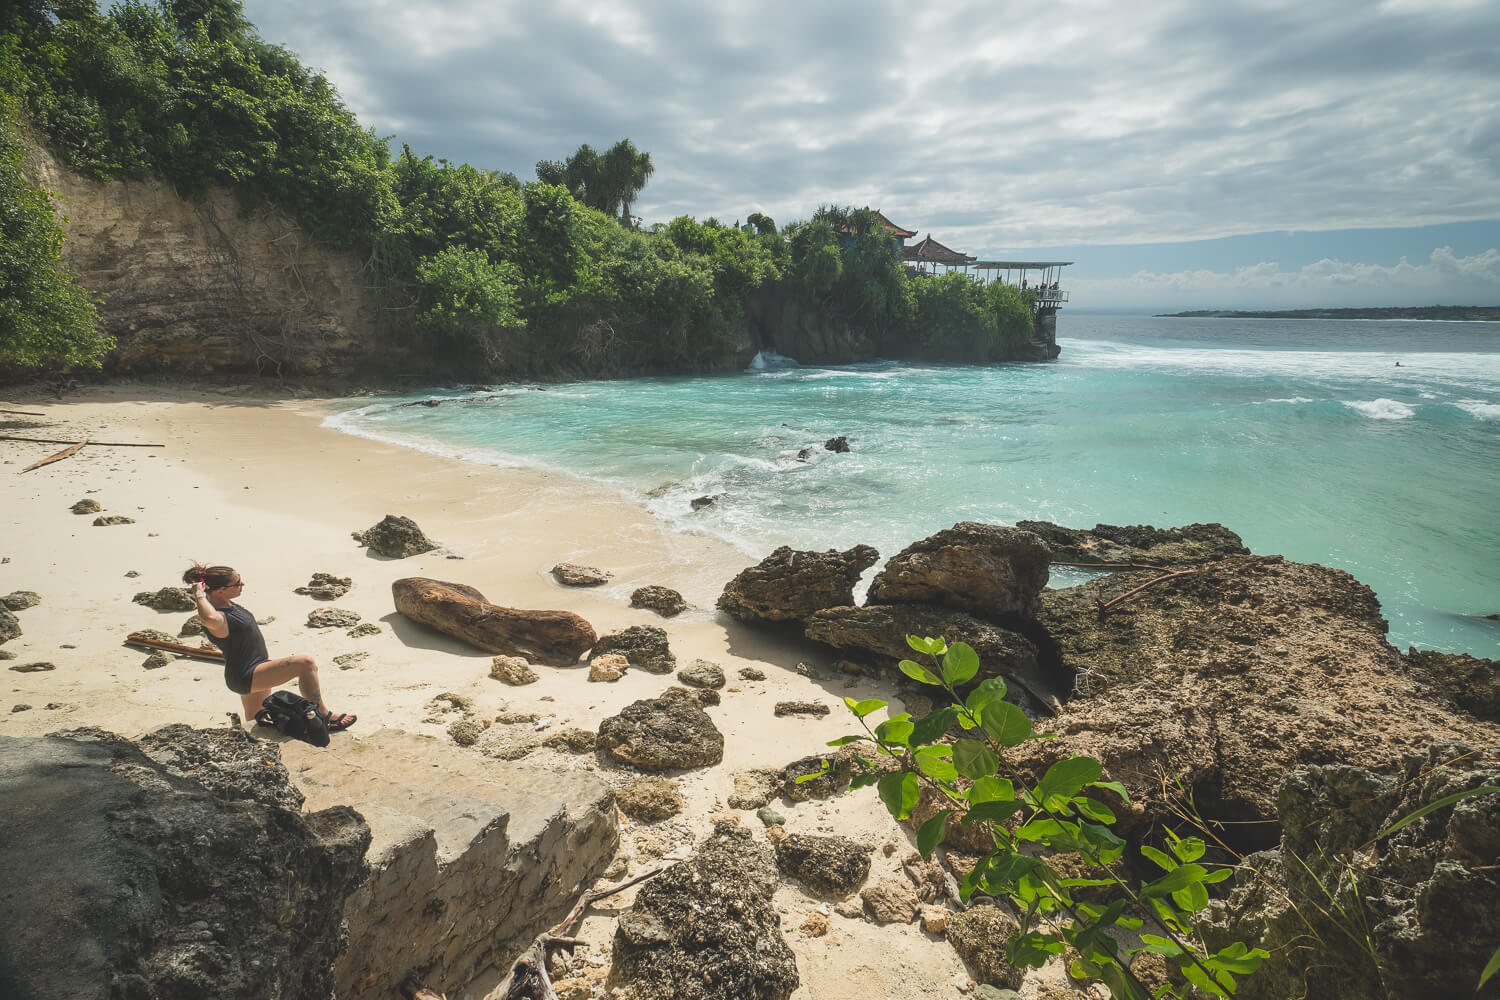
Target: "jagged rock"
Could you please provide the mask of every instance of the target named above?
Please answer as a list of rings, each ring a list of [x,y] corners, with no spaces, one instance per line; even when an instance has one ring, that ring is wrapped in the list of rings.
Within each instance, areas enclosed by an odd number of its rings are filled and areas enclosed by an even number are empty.
[[[1042,539],[1032,533],[1016,528],[966,521],[910,545],[890,559],[871,584],[868,600],[871,604],[935,604],[990,617],[1031,616],[1039,607],[1039,596],[1048,581],[1050,553]]]
[[[833,898],[847,898],[861,886],[869,875],[870,865],[869,851],[850,839],[836,836],[819,836],[793,833],[775,846],[777,866],[785,873],[799,879],[815,895]]]
[[[637,701],[625,707],[618,715],[605,719],[599,727],[598,747],[612,758],[648,770],[661,770],[712,765],[722,761],[724,737],[700,706],[685,698],[662,697]]]
[[[334,656],[331,661],[342,670],[354,669],[370,655],[367,651],[355,651]]]
[[[575,728],[566,728],[554,733],[550,734],[541,741],[543,746],[576,754],[593,753],[597,744],[597,734],[591,731]]]
[[[1060,738],[1022,744],[1011,759],[1033,775],[1070,752],[1096,757],[1130,791],[1133,807],[1123,813],[1116,831],[1127,831],[1173,811],[1166,792],[1177,782],[1195,791],[1195,802],[1205,817],[1229,822],[1228,834],[1243,853],[1275,844],[1277,834],[1274,789],[1291,769],[1336,761],[1376,769],[1401,753],[1419,751],[1436,735],[1480,745],[1500,744],[1500,726],[1456,710],[1407,664],[1385,638],[1386,625],[1373,591],[1342,571],[1271,556],[1233,556],[1149,587],[1101,615],[1098,606],[1155,577],[1154,570],[1125,572],[1045,594],[1040,619],[1056,641],[1062,657],[1077,670],[1077,694],[1046,727]]]
[[[647,585],[632,592],[630,604],[631,608],[640,608],[652,610],[664,617],[674,617],[689,607],[679,592],[668,588],[655,585]]]
[[[770,847],[754,842],[746,831],[733,831],[710,838],[695,855],[644,884],[630,910],[620,918],[614,940],[608,986],[628,989],[635,1000],[787,1000],[800,984],[794,956],[783,938],[773,898],[778,881]]]
[[[90,498],[86,498],[78,501],[73,504],[70,509],[74,514],[91,514],[98,513],[103,509],[96,500]]]
[[[0,649],[0,660],[5,660],[16,659],[18,654],[13,651],[9,650]]]
[[[12,612],[25,610],[38,605],[42,602],[41,596],[35,592],[29,591],[15,591],[0,598],[0,605]]]
[[[306,624],[310,627],[317,628],[349,628],[356,625],[360,622],[361,617],[357,612],[335,608],[319,608],[309,613]]]
[[[396,609],[411,620],[436,629],[487,652],[521,656],[533,663],[566,666],[576,662],[579,656],[595,644],[596,638],[592,625],[577,615],[567,611],[510,609],[488,603],[480,592],[464,585],[417,577],[394,580],[392,588]]]
[[[10,712],[13,714],[31,710],[31,705],[23,703],[18,703],[11,706]]]
[[[714,505],[724,495],[720,494],[718,495],[697,497],[690,500],[690,508],[695,511]]]
[[[330,600],[337,599],[345,595],[352,588],[352,578],[346,577],[337,577],[332,574],[323,572],[315,572],[312,576],[308,585],[296,588],[294,592],[298,594],[310,596],[320,599]]]
[[[777,717],[792,716],[820,718],[825,717],[830,713],[829,705],[808,701],[782,701],[775,704],[774,713]]]
[[[590,654],[591,659],[607,653],[622,653],[630,664],[653,674],[670,674],[677,668],[676,658],[670,651],[666,631],[657,626],[632,626],[621,630],[617,630],[598,638]]]
[[[1214,900],[1200,923],[1211,949],[1237,939],[1272,952],[1255,974],[1241,979],[1237,997],[1250,1000],[1296,995],[1341,1000],[1370,997],[1475,997],[1479,976],[1497,943],[1492,932],[1500,923],[1500,794],[1480,794],[1429,813],[1385,838],[1379,833],[1430,804],[1457,792],[1500,784],[1500,745],[1480,751],[1458,743],[1436,743],[1420,754],[1408,754],[1399,768],[1382,773],[1340,765],[1316,766],[1294,771],[1281,784],[1275,800],[1283,836],[1277,848],[1252,855],[1236,868],[1235,885],[1227,900]],[[1366,928],[1368,948],[1347,935],[1350,927]]]
[[[871,917],[879,924],[892,923],[909,923],[919,912],[919,902],[910,884],[904,879],[886,878],[862,890],[860,897]]]
[[[843,436],[837,436],[827,440],[824,445],[825,450],[836,453],[848,453],[851,449],[847,438]]]
[[[182,587],[165,587],[155,592],[139,592],[131,599],[135,603],[140,604],[161,612],[195,611],[197,606],[190,591]]]
[[[568,563],[559,563],[550,570],[551,574],[559,584],[572,587],[592,587],[601,585],[613,578],[611,573],[594,567]]]
[[[681,811],[683,804],[681,790],[675,782],[659,777],[647,776],[638,779],[616,793],[616,803],[625,814],[631,818],[651,822],[667,819]]]
[[[977,980],[1004,989],[1018,989],[1022,982],[1024,970],[1011,965],[1005,958],[1007,941],[1020,929],[1015,919],[993,906],[977,906],[948,919],[946,938]]]
[[[831,753],[806,757],[788,764],[780,773],[780,794],[794,802],[827,798],[840,793],[848,786],[855,775],[868,772],[860,760],[861,755],[855,747],[844,746]],[[865,758],[872,760],[877,770],[899,769],[899,763],[883,754]],[[798,779],[810,774],[819,774],[814,778],[799,783]],[[829,763],[825,773],[824,760]]]
[[[721,665],[702,659],[695,659],[692,663],[678,672],[677,677],[682,683],[694,687],[716,689],[721,688],[727,683]]]
[[[926,604],[903,604],[829,608],[810,615],[803,633],[808,637],[842,650],[858,650],[884,658],[882,664],[894,674],[896,661],[915,656],[906,641],[908,635],[943,637],[951,644],[962,641],[973,647],[982,663],[973,683],[1002,674],[1023,680],[1028,690],[1047,706],[1065,699],[1071,687],[1070,671],[1060,668],[1047,669],[1040,664],[1036,646],[1023,635],[960,611]]]
[[[476,720],[464,718],[456,721],[449,725],[447,733],[456,745],[464,747],[470,747],[476,745],[486,728]]]
[[[829,933],[831,929],[831,923],[827,915],[816,910],[807,915],[799,926],[799,930],[807,937],[820,937]]]
[[[773,769],[753,769],[747,771],[735,772],[732,778],[735,791],[728,797],[728,805],[735,809],[758,809],[767,805],[778,792],[781,784],[781,772]]]
[[[19,621],[13,613],[7,609],[0,607],[0,643],[7,642],[20,636],[22,632]]]
[[[93,526],[110,526],[136,523],[134,519],[126,516],[116,515],[108,515],[104,516],[96,517],[92,523]]]
[[[198,636],[206,636],[207,633],[200,618],[195,614],[185,620],[179,630],[178,635],[179,638]]]
[[[727,584],[717,602],[718,607],[735,618],[747,622],[801,621],[820,609],[853,604],[853,588],[863,572],[879,559],[878,551],[868,545],[859,545],[843,552],[831,549],[825,552],[798,551],[786,546],[779,547],[758,564],[742,571]]]
[[[4,994],[19,997],[211,997],[246,1000],[269,997],[327,997],[333,993],[333,966],[341,948],[345,901],[359,883],[371,832],[356,812],[343,806],[303,815],[274,742],[255,740],[237,728],[197,731],[176,725],[144,738],[139,747],[99,729],[73,730],[38,739],[0,738],[0,836],[7,893],[27,904],[0,907],[0,941],[5,942]]]
[[[407,517],[387,514],[380,522],[368,529],[350,533],[355,541],[383,556],[390,558],[404,558],[425,553],[435,549],[436,545],[428,539],[414,521]]]
[[[751,681],[764,681],[766,678],[765,672],[757,668],[749,667],[744,667],[739,669],[738,674],[742,680]]]
[[[784,826],[786,821],[784,815],[778,812],[768,805],[760,807],[757,811],[757,817],[766,827],[775,826]]]
[[[56,667],[54,663],[48,662],[31,662],[33,663],[18,664],[10,666],[9,669],[13,671],[22,673],[45,672],[55,671]]]
[[[1016,526],[1039,536],[1051,548],[1051,558],[1060,562],[1109,563],[1138,563],[1163,566],[1177,566],[1212,561],[1235,555],[1248,555],[1250,550],[1243,545],[1241,537],[1218,523],[1197,523],[1174,528],[1160,529],[1147,525],[1122,526],[1098,524],[1091,530],[1066,528],[1049,522],[1019,521]]]
[[[674,685],[663,691],[660,697],[665,698],[681,698],[689,701],[701,707],[709,707],[718,705],[721,701],[721,696],[716,690],[704,688],[691,688],[679,685]]]
[[[142,668],[148,670],[160,669],[168,666],[176,660],[175,656],[165,651],[158,650],[150,653],[142,663]]]
[[[589,680],[595,682],[610,682],[619,680],[629,668],[629,660],[621,654],[605,654],[595,656],[589,660]]]
[[[168,642],[176,642],[178,637],[175,637],[166,632],[156,629],[147,628],[131,631],[131,636]]]
[[[373,623],[362,623],[357,625],[346,633],[347,637],[356,638],[380,634],[382,630],[379,626]],[[266,624],[262,622],[259,624]]]
[[[489,673],[491,677],[513,686],[520,686],[537,682],[541,678],[524,658],[515,656],[499,655],[493,658]]]
[[[1487,721],[1500,722],[1500,660],[1478,658],[1465,654],[1452,654],[1408,648],[1405,659],[1415,670],[1430,677],[1447,693],[1455,705]]]
[[[920,919],[924,931],[931,934],[944,934],[954,913],[945,907],[934,905],[925,905],[920,908]]]

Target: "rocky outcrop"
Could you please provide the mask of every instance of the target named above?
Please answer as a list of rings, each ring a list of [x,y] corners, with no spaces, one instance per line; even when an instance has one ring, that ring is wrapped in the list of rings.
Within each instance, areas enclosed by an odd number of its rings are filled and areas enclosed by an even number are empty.
[[[417,577],[398,579],[391,584],[396,610],[411,620],[431,627],[487,652],[521,656],[529,662],[560,666],[571,665],[597,641],[591,624],[572,612],[552,610],[518,610],[489,604],[480,592],[464,585]]]
[[[683,684],[693,687],[715,689],[724,687],[726,680],[722,667],[718,663],[696,658],[692,663],[678,672],[677,677]]]
[[[139,592],[132,597],[133,602],[161,612],[171,612],[192,611],[196,609],[196,603],[188,589],[181,587],[165,587],[155,592]]]
[[[947,940],[980,982],[1007,989],[1019,989],[1025,970],[1011,965],[1006,959],[1006,942],[1021,929],[1015,919],[995,906],[977,906],[949,919],[946,928]]]
[[[609,633],[598,639],[591,653],[591,662],[605,655],[614,654],[623,655],[631,665],[653,674],[669,674],[677,668],[676,656],[671,653],[665,629],[655,626],[632,626]]]
[[[673,589],[656,585],[648,585],[631,592],[630,607],[653,610],[663,617],[674,617],[687,609],[688,605],[680,593]]]
[[[1021,529],[973,522],[962,522],[911,545],[890,559],[871,584],[868,599],[871,604],[931,603],[993,618],[1014,616],[1029,617],[1039,608],[1039,595],[1048,582],[1050,553],[1046,544],[1037,535]]]
[[[1500,661],[1474,657],[1467,654],[1452,654],[1409,648],[1405,658],[1416,674],[1428,676],[1444,691],[1456,706],[1481,718],[1493,722],[1500,722]]]
[[[1157,583],[1101,613],[1100,605],[1155,577],[1153,571],[1119,573],[1078,587],[1045,593],[1040,617],[1076,674],[1076,695],[1046,727],[1061,738],[1022,744],[1023,763],[1036,772],[1069,752],[1100,758],[1110,775],[1129,787],[1135,807],[1123,820],[1126,825],[1170,809],[1163,792],[1181,781],[1206,817],[1231,823],[1226,833],[1242,850],[1270,846],[1278,837],[1274,791],[1284,774],[1301,766],[1337,763],[1376,768],[1396,756],[1424,748],[1436,733],[1482,745],[1500,742],[1500,727],[1454,710],[1412,671],[1385,638],[1386,625],[1373,592],[1343,571],[1269,557],[1235,556]]]
[[[747,830],[729,829],[713,837],[692,857],[666,870],[641,888],[630,910],[620,918],[613,944],[608,986],[627,989],[636,1000],[787,1000],[800,983],[795,958],[782,936],[779,916],[772,902],[778,876],[770,847],[752,840]]]
[[[1099,523],[1091,530],[1066,528],[1049,522],[1019,521],[1016,527],[1036,534],[1050,547],[1053,559],[1062,562],[1109,563],[1135,563],[1165,566],[1193,564],[1250,553],[1238,535],[1218,523],[1197,523],[1173,528],[1161,529],[1146,525],[1120,526]]]
[[[98,729],[75,730],[37,739],[0,738],[0,844],[0,877],[13,904],[0,908],[0,996],[93,998],[214,996],[239,1000],[285,997],[327,998],[334,992],[333,965],[343,946],[345,901],[360,883],[370,831],[358,813],[342,805],[303,815],[300,794],[289,784],[276,743],[256,740],[236,728],[200,732],[176,725],[134,744]]]
[[[655,776],[644,776],[616,792],[616,803],[626,816],[646,822],[655,822],[670,818],[682,810],[683,798],[679,786],[671,780]]]
[[[352,579],[348,577],[340,577],[324,572],[314,572],[307,586],[295,588],[295,593],[323,600],[334,600],[343,596],[352,588]]]
[[[869,850],[847,838],[835,836],[821,836],[793,833],[775,845],[776,862],[781,871],[800,880],[815,895],[838,899],[846,898],[858,890],[868,876],[870,869]]]
[[[594,567],[568,563],[560,563],[551,568],[551,575],[560,585],[575,587],[591,587],[603,585],[613,577],[611,573]]]
[[[380,522],[368,529],[350,533],[356,542],[387,558],[405,558],[434,550],[437,546],[430,541],[412,519],[403,516],[387,514]]]
[[[659,698],[636,701],[600,724],[598,735],[598,748],[618,760],[646,770],[654,771],[712,765],[723,760],[724,737],[701,707],[689,697],[664,696]]]
[[[757,565],[745,569],[727,584],[716,605],[738,620],[748,622],[772,622],[801,621],[821,609],[853,604],[853,588],[863,572],[878,560],[879,553],[871,546],[859,545],[843,552],[831,549],[825,552],[798,551],[786,546],[779,547]]]
[[[1500,787],[1500,745],[1477,751],[1463,744],[1439,743],[1381,773],[1343,765],[1317,766],[1292,772],[1278,788],[1276,804],[1283,833],[1278,848],[1252,855],[1236,869],[1235,886],[1228,899],[1211,903],[1203,926],[1210,949],[1238,940],[1271,952],[1258,971],[1240,981],[1237,998],[1255,1000],[1297,996],[1358,1000],[1370,997],[1449,997],[1493,995],[1493,985],[1476,993],[1481,971],[1495,949],[1494,929],[1500,926],[1500,793],[1475,795],[1429,813],[1386,837],[1382,831],[1447,796],[1487,786]]]

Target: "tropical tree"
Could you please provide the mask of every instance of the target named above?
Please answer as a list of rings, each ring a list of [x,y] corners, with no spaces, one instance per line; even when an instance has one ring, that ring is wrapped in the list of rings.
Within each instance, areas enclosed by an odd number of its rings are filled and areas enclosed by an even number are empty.
[[[648,153],[640,152],[628,138],[619,141],[602,155],[588,144],[583,144],[565,161],[543,160],[536,164],[537,179],[544,184],[562,186],[577,200],[612,217],[618,217],[623,225],[631,226],[630,206],[655,170]]]

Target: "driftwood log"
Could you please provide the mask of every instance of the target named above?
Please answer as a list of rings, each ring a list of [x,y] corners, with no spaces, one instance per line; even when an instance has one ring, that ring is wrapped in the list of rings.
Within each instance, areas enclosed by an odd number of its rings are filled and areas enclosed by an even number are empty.
[[[208,649],[162,640],[153,639],[133,633],[125,638],[126,645],[156,650],[165,650],[179,655],[219,662],[223,662],[223,653],[216,649]]]
[[[488,652],[522,656],[530,662],[558,666],[572,665],[598,641],[590,623],[574,613],[557,610],[521,610],[490,604],[479,591],[465,585],[418,577],[396,579],[391,586],[396,609],[404,616]]]
[[[77,452],[89,442],[85,440],[76,443],[71,446],[35,462],[21,470],[22,473],[31,471],[35,469],[67,458]]]

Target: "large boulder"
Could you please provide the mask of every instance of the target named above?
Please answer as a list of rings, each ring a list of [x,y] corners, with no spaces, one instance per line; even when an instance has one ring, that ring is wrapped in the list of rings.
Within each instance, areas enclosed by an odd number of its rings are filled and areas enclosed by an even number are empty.
[[[202,997],[260,1000],[282,997],[328,998],[333,994],[333,965],[343,946],[345,900],[360,883],[371,831],[358,814],[344,805],[304,815],[274,742],[258,741],[237,728],[195,731],[179,725],[145,738],[139,747],[100,729],[73,730],[37,739],[0,738],[0,879],[6,904],[0,907],[0,997],[135,998]]]
[[[1048,522],[1018,521],[1017,527],[1039,535],[1051,550],[1053,560],[1060,562],[1102,563],[1134,563],[1165,566],[1175,566],[1205,562],[1250,553],[1238,535],[1218,523],[1196,523],[1178,527],[1160,529],[1147,525],[1124,526],[1097,524],[1092,530],[1068,528]]]
[[[1500,722],[1500,660],[1473,657],[1467,654],[1453,654],[1409,648],[1405,659],[1418,674],[1426,674],[1442,688],[1454,704],[1476,716],[1494,722]]]
[[[777,872],[770,847],[752,840],[747,830],[729,829],[712,838],[692,857],[666,870],[641,888],[629,912],[621,916],[614,939],[608,985],[640,1000],[787,1000],[800,984],[794,955],[783,938],[773,897],[777,884]]]
[[[591,661],[605,655],[614,654],[623,655],[630,665],[654,674],[668,674],[676,670],[677,660],[670,650],[667,635],[664,629],[656,626],[632,626],[624,629],[613,631],[598,639],[590,655]]]
[[[1039,606],[1039,595],[1048,582],[1050,553],[1043,540],[1028,530],[966,521],[912,544],[890,559],[871,584],[868,600],[871,604],[932,603],[990,617],[1032,616]]]
[[[879,559],[878,551],[868,545],[859,545],[842,552],[830,549],[825,552],[800,551],[786,546],[779,547],[759,563],[742,571],[727,584],[716,606],[736,619],[746,622],[770,622],[801,621],[820,609],[853,604],[853,588],[863,572]]]
[[[387,514],[380,522],[368,529],[350,533],[356,542],[383,556],[390,558],[404,558],[429,552],[436,548],[412,519],[403,516]]]
[[[1289,771],[1311,765],[1342,763],[1373,769],[1404,753],[1421,751],[1435,736],[1484,745],[1500,743],[1500,726],[1457,710],[1385,640],[1386,625],[1373,592],[1344,571],[1267,556],[1234,556],[1154,584],[1104,610],[1102,605],[1159,576],[1150,570],[1120,573],[1065,590],[1047,591],[1039,617],[1076,673],[1075,696],[1047,726],[1059,739],[1028,742],[1015,750],[1017,763],[1036,774],[1069,752],[1094,756],[1131,791],[1134,807],[1121,818],[1126,825],[1170,814],[1177,784],[1192,792],[1204,816],[1227,823],[1225,836],[1242,851],[1272,846],[1279,835],[1273,791]]]
[[[841,899],[846,898],[859,889],[870,873],[870,850],[845,837],[793,833],[779,842],[775,848],[777,865],[783,872],[800,880],[815,895]]]
[[[162,612],[176,612],[196,610],[197,605],[190,591],[182,587],[166,587],[154,592],[138,592],[132,599],[134,603],[140,604]]]
[[[1475,990],[1500,928],[1500,794],[1479,794],[1431,812],[1385,838],[1382,831],[1447,796],[1487,786],[1500,787],[1500,745],[1477,751],[1461,743],[1436,744],[1381,773],[1338,764],[1294,770],[1279,787],[1276,802],[1283,835],[1277,848],[1252,855],[1236,868],[1235,887],[1227,900],[1213,901],[1202,923],[1210,949],[1238,940],[1270,951],[1258,972],[1239,981],[1239,1000],[1304,996],[1340,1000],[1361,1000],[1368,997],[1493,997],[1494,983],[1481,992]]]
[[[655,771],[713,765],[723,760],[724,737],[701,707],[689,697],[664,696],[659,698],[639,700],[625,707],[620,714],[604,719],[599,728],[598,748],[610,756],[642,769]]]
[[[396,608],[405,617],[459,639],[484,651],[523,657],[530,662],[560,666],[572,665],[597,642],[595,631],[587,621],[572,612],[553,610],[519,610],[489,604],[481,593],[468,586],[418,577],[396,579],[391,586]]]

